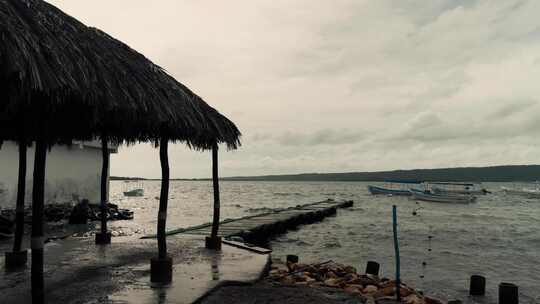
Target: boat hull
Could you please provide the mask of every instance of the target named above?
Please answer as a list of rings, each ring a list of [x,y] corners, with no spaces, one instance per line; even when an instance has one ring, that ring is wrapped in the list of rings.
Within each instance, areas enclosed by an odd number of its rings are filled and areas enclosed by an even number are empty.
[[[428,193],[420,191],[414,190],[410,190],[413,199],[418,200],[432,202],[442,203],[465,204],[471,203],[475,201],[476,197],[472,196],[454,195],[444,195]]]
[[[485,195],[489,192],[488,191],[484,189],[476,190],[451,190],[433,187],[431,189],[435,194],[446,195]]]
[[[395,195],[410,196],[411,194],[412,193],[408,190],[404,190],[390,189],[374,186],[369,185],[368,188],[369,192],[374,195]]]
[[[133,197],[140,197],[144,196],[144,190],[142,189],[133,189],[135,190],[126,191],[124,192],[124,196]]]
[[[517,190],[513,189],[503,188],[503,192],[506,194],[511,195],[515,195],[524,197],[529,198],[540,198],[540,193],[539,191],[531,190]]]

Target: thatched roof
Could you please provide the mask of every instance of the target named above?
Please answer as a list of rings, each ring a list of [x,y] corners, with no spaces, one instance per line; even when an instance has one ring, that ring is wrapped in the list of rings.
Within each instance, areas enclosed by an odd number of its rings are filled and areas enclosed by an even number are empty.
[[[50,143],[74,139],[86,139],[106,134],[112,141],[141,141],[156,140],[165,133],[171,140],[180,140],[195,148],[204,149],[210,148],[214,142],[226,143],[230,149],[239,146],[240,132],[233,123],[207,104],[203,100],[146,58],[126,45],[97,29],[89,28],[46,2],[39,0],[0,0],[0,116],[1,136],[5,139],[17,139],[23,126],[26,137],[37,138],[45,128]],[[45,126],[40,126],[39,121],[45,117]]]

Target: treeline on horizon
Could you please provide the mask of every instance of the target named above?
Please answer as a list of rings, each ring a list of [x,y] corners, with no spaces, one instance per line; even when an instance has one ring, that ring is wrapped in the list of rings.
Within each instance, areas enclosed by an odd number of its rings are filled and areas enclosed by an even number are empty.
[[[149,180],[150,179],[138,177],[130,177],[114,176],[110,176],[109,180],[115,180],[130,181],[147,180]]]
[[[367,172],[333,173],[315,173],[280,175],[234,177],[222,178],[223,180],[238,181],[374,181],[397,180],[410,180],[429,181],[482,182],[480,181],[491,182],[534,181],[540,180],[540,165],[509,165],[505,166],[479,167],[444,168],[432,169],[397,170],[391,171]]]
[[[506,166],[474,167],[424,169],[402,170],[371,172],[329,173],[312,173],[280,175],[252,176],[226,177],[221,178],[221,180],[230,181],[374,181],[397,180],[442,181],[447,181],[464,182],[468,181],[475,182],[508,182],[519,181],[530,182],[540,180],[540,165],[507,165]],[[130,181],[143,180],[160,180],[137,177],[123,177],[111,176],[110,180],[126,180]],[[193,179],[178,178],[170,180],[209,180],[209,178]]]

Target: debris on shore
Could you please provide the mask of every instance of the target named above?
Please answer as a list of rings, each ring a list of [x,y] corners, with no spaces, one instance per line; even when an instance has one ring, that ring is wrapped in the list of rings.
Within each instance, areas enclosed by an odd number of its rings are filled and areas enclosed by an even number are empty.
[[[287,269],[280,268],[273,266],[268,276],[269,280],[286,285],[308,286],[313,288],[324,287],[338,288],[351,295],[359,297],[365,303],[375,304],[390,303],[419,304],[445,304],[443,301],[423,295],[421,292],[401,282],[399,290],[401,298],[401,302],[396,301],[396,281],[369,274],[358,274],[356,268],[354,267],[328,261],[323,263],[315,264],[307,264],[287,262]]]
[[[99,221],[101,212],[99,204],[92,204],[85,200],[82,201],[74,205],[72,202],[59,204],[48,204],[44,206],[44,219],[48,222],[58,222],[64,220],[68,220],[72,217],[75,217],[79,219],[85,218],[89,221]],[[128,209],[120,209],[117,204],[107,203],[107,220],[129,220],[133,219],[133,212]],[[0,211],[0,215],[4,219],[6,223],[15,221],[15,209],[5,209]],[[26,207],[24,212],[26,224],[31,224],[32,220],[32,211],[30,207]],[[0,224],[4,222],[3,220]]]
[[[12,237],[13,231],[14,221],[10,220],[10,219],[0,215],[0,239],[8,238]]]
[[[65,238],[70,235],[77,237],[91,237],[94,233],[87,225],[94,221],[100,221],[101,207],[99,204],[92,204],[84,199],[75,204],[71,202],[60,204],[47,204],[44,208],[44,219],[47,224],[46,228],[51,235],[46,239],[46,242],[53,240]],[[13,209],[4,209],[0,211],[0,240],[14,238],[15,222],[16,211]],[[128,209],[120,209],[117,204],[107,203],[107,221],[122,220],[132,220],[134,212]],[[31,226],[32,222],[32,209],[27,207],[24,211],[24,222],[26,226]],[[138,231],[132,232],[125,229],[111,230],[112,236],[127,236]],[[83,226],[71,226],[72,225],[85,225]],[[24,229],[29,232],[29,227]],[[67,229],[70,225],[73,229]]]

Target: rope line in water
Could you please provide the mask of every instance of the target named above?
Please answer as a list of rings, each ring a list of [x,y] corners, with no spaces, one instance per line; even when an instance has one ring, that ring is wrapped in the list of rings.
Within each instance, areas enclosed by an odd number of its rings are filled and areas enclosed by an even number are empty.
[[[424,291],[425,289],[425,285],[427,272],[427,268],[428,264],[431,264],[432,260],[431,253],[432,251],[433,227],[432,225],[428,225],[424,219],[417,211],[421,210],[425,208],[421,206],[413,210],[412,215],[418,217],[419,221],[428,227],[429,231],[427,239],[427,249],[422,262],[421,273],[420,278],[422,282],[421,287]]]

